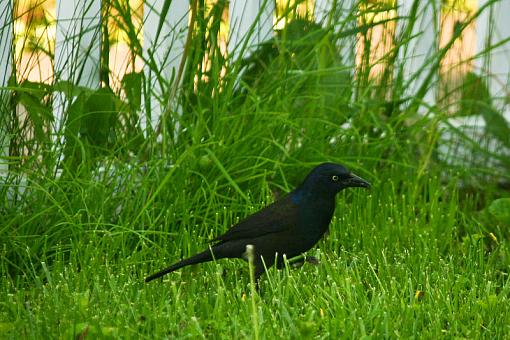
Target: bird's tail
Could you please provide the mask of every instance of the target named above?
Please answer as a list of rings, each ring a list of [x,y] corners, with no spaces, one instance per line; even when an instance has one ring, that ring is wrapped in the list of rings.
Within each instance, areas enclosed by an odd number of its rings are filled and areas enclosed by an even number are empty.
[[[181,268],[189,265],[201,263],[211,261],[213,260],[212,249],[208,249],[191,257],[180,261],[156,273],[149,276],[145,279],[145,282],[149,282]]]

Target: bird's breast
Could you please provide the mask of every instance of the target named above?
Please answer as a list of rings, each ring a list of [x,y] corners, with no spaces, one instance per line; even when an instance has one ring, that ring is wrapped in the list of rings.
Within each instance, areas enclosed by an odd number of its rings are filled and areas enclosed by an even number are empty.
[[[316,242],[321,238],[328,229],[330,223],[334,212],[334,201],[326,200],[317,200],[310,203],[307,208],[301,209],[300,217],[298,223],[299,225],[297,229],[307,238]]]

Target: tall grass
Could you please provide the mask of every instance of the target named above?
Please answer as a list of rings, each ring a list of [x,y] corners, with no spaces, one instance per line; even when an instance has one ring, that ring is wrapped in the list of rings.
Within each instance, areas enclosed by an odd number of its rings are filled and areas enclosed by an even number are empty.
[[[298,18],[250,55],[241,53],[236,61],[222,54],[218,37],[225,0],[207,10],[202,1],[193,2],[194,18],[178,87],[174,89],[178,77],[166,80],[161,69],[142,54],[130,12],[113,0],[119,14],[115,19],[131,36],[131,48],[165,84],[161,104],[168,108],[156,130],[142,131],[138,118],[143,113],[142,92],[151,90],[143,74],[127,74],[118,93],[106,86],[99,90],[75,87],[56,79],[53,85],[11,82],[11,106],[26,107],[29,133],[21,133],[20,121],[13,111],[2,111],[10,136],[9,174],[3,179],[0,221],[0,334],[5,338],[74,337],[252,337],[257,329],[259,338],[282,337],[503,337],[509,333],[509,226],[484,209],[495,198],[509,195],[496,187],[497,180],[509,180],[508,174],[493,166],[456,168],[439,156],[442,129],[452,113],[424,100],[426,88],[435,87],[442,59],[458,35],[409,74],[403,71],[409,59],[397,58],[417,38],[412,29],[421,19],[418,11],[408,18],[392,18],[388,22],[405,20],[404,29],[396,31],[393,46],[380,61],[385,66],[379,78],[370,77],[371,60],[362,56],[364,67],[356,68],[353,61],[338,52],[380,24],[372,22],[357,23],[362,12],[332,11],[322,26]],[[260,298],[253,300],[247,266],[236,261],[223,261],[185,269],[149,286],[142,283],[145,274],[206,247],[209,239],[294,187],[314,165],[324,161],[341,162],[374,184],[371,193],[353,190],[340,193],[329,236],[310,252],[320,258],[321,266],[269,271],[263,279]],[[53,92],[70,85],[75,97],[56,136],[48,137]],[[411,78],[422,79],[415,93],[409,93],[405,86]],[[488,108],[487,98],[462,98]],[[384,8],[367,6],[365,11],[382,11],[394,5],[389,1]],[[490,58],[490,46],[476,58]],[[481,147],[477,151],[489,156],[495,153]],[[500,114],[492,103],[488,115]],[[63,148],[51,143],[64,139]],[[479,11],[490,9],[493,0]]]

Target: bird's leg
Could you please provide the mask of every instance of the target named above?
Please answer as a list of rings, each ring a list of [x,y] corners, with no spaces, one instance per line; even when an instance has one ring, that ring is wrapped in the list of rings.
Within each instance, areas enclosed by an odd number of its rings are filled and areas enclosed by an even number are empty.
[[[257,292],[260,296],[261,291],[260,286],[260,281],[261,275],[265,272],[265,268],[261,260],[255,266],[254,276],[255,286]]]

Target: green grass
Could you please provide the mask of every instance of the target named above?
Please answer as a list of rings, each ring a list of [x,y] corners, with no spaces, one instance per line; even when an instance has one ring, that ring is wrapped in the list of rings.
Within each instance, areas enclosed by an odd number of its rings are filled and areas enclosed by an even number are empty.
[[[218,47],[205,32],[208,20],[199,15],[177,101],[183,109],[182,116],[168,111],[162,129],[145,135],[136,126],[140,107],[135,94],[125,102],[108,90],[75,89],[77,104],[65,114],[70,119],[56,137],[66,137],[66,147],[56,149],[44,133],[29,139],[24,132],[27,127],[9,114],[10,144],[9,175],[0,189],[0,338],[25,338],[262,338],[506,338],[510,332],[510,228],[486,211],[493,199],[510,195],[496,186],[498,180],[509,181],[508,172],[492,166],[455,168],[437,156],[441,125],[449,116],[439,105],[425,106],[430,114],[416,115],[423,94],[414,95],[410,106],[391,107],[404,98],[403,84],[396,81],[382,85],[363,76],[350,77],[351,66],[338,58],[335,48],[358,32],[338,34],[336,26],[324,31],[297,24],[273,41],[278,50],[260,49],[257,61],[231,64],[222,80],[216,74],[227,62],[217,53],[210,70],[196,70],[190,60],[201,61],[207,45],[216,53]],[[247,263],[237,260],[226,260],[185,268],[145,285],[144,276],[207,247],[207,241],[296,186],[314,165],[326,161],[341,162],[374,184],[371,190],[351,189],[340,193],[329,235],[310,251],[322,263],[278,271],[272,268],[262,279],[260,294],[253,294]],[[16,104],[29,105],[28,121],[44,132],[47,93],[69,85],[40,86],[16,84],[8,88],[19,95]],[[198,83],[199,92],[192,90],[196,73],[208,73],[209,81]],[[130,75],[131,90],[141,89],[145,79]],[[439,51],[431,63],[436,72],[444,51]],[[91,124],[97,116],[105,119],[97,130]],[[390,66],[389,73],[404,65],[405,60]],[[435,86],[430,76],[421,87]],[[161,102],[165,102],[176,93],[167,93]],[[174,132],[175,120],[179,121],[181,129]],[[62,171],[61,177],[55,175],[56,164]],[[476,152],[492,155],[481,147]],[[394,62],[392,51],[386,58]]]
[[[475,200],[460,203],[455,181],[445,185],[433,176],[410,182],[389,170],[387,178],[379,177],[371,191],[353,190],[340,195],[330,233],[311,253],[320,257],[321,265],[280,271],[270,270],[262,282],[262,293],[255,297],[260,337],[359,337],[363,336],[386,337],[503,337],[510,332],[510,284],[508,274],[510,252],[504,234],[495,233],[496,242],[473,216]],[[121,221],[111,224],[106,221],[114,215],[111,210],[86,222],[77,212],[67,223],[49,228],[54,233],[68,231],[70,237],[48,247],[44,242],[45,237],[17,238],[23,245],[38,242],[44,250],[41,258],[20,247],[24,261],[19,274],[1,282],[1,331],[4,337],[71,337],[86,330],[90,336],[153,337],[251,337],[254,331],[247,264],[241,261],[225,260],[184,269],[165,277],[163,282],[143,283],[144,276],[180,258],[205,247],[207,238],[224,230],[238,218],[259,207],[267,199],[260,195],[263,190],[253,190],[254,202],[261,202],[247,208],[238,194],[236,204],[212,196],[217,191],[213,188],[203,196],[185,192],[170,205],[151,209],[167,216],[158,219],[147,212],[147,222],[136,225]],[[125,199],[136,206],[137,197]],[[134,219],[134,212],[121,214]],[[29,228],[33,220],[18,228]]]

